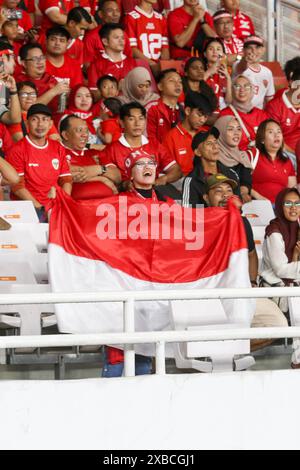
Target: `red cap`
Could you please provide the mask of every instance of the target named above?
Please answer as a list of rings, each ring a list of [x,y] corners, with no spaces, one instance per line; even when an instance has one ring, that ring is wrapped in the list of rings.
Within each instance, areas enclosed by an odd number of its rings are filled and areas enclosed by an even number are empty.
[[[125,161],[125,165],[130,175],[133,167],[136,163],[138,161],[141,159],[146,158],[150,159],[156,162],[156,160],[155,155],[147,153],[147,152],[142,149],[135,151],[130,154]]]
[[[259,46],[264,46],[264,42],[263,38],[260,37],[255,35],[253,35],[246,37],[244,40],[244,47],[245,47],[251,44],[255,44]]]

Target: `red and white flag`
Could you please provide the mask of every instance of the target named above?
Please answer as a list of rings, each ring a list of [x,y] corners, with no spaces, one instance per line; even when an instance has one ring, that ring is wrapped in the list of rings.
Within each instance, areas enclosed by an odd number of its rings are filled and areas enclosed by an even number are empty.
[[[50,280],[53,292],[95,292],[133,290],[198,289],[223,287],[249,287],[247,242],[240,214],[233,204],[229,204],[229,208],[185,209],[180,206],[167,202],[143,200],[134,194],[115,196],[101,200],[76,201],[59,191],[53,205],[50,222],[49,261]],[[123,318],[122,303],[117,303],[61,304],[56,307],[59,331],[71,333],[123,332]],[[171,330],[168,302],[147,302],[136,302],[135,321],[136,331]],[[223,302],[229,321],[250,326],[253,311],[253,303],[242,299]]]

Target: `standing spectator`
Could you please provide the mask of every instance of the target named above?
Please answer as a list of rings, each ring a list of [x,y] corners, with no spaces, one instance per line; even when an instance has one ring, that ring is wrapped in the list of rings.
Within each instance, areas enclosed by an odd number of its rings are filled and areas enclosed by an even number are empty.
[[[274,205],[277,194],[283,189],[287,187],[292,187],[296,186],[296,180],[295,171],[289,158],[283,154],[283,135],[279,123],[272,119],[267,119],[259,125],[256,136],[256,144],[259,154],[252,176],[252,189],[251,194],[256,199],[269,199]]]
[[[51,111],[47,106],[40,104],[35,104],[28,109],[27,117],[29,133],[11,149],[8,155],[8,162],[12,164],[17,171],[20,177],[20,183],[12,187],[13,193],[17,199],[32,201],[35,208],[41,221],[47,221],[46,213],[49,208],[49,202],[48,193],[52,186],[56,187],[60,185],[66,193],[70,194],[72,187],[72,180],[65,155],[65,151],[61,145],[56,141],[47,139],[47,135],[53,124]]]
[[[123,81],[121,85],[121,90],[122,94],[119,98],[122,103],[128,103],[134,101],[139,102],[142,106],[146,107],[146,109],[152,105],[157,103],[160,97],[157,93],[153,92],[152,88],[151,77],[149,71],[144,67],[137,67],[130,71]]]
[[[157,61],[161,59],[167,61],[170,57],[167,24],[166,20],[161,14],[156,12],[153,7],[157,0],[140,0],[139,4],[134,10],[127,14],[125,18],[126,30],[127,31],[132,49],[133,57],[147,61],[154,71],[158,71],[157,65]]]
[[[274,97],[275,91],[274,82],[271,70],[263,65],[259,64],[262,58],[265,50],[263,39],[257,36],[250,36],[244,40],[244,50],[242,59],[239,61],[234,63],[232,72],[233,76],[241,74],[249,78],[253,86],[254,95],[252,101],[253,106],[262,109],[264,108],[266,103]]]
[[[232,93],[233,99],[232,104],[221,111],[219,116],[230,115],[235,116],[239,123],[242,129],[242,138],[239,147],[242,150],[247,150],[255,145],[255,137],[257,129],[260,123],[269,117],[268,113],[258,108],[254,107],[252,103],[253,93],[252,84],[248,78],[242,75],[236,77],[233,81],[233,89]]]
[[[223,9],[221,9],[214,13],[213,17],[214,25],[216,32],[218,36],[222,41],[225,48],[225,52],[227,56],[227,65],[232,66],[235,61],[241,59],[243,51],[243,41],[233,36],[233,19],[230,13]]]
[[[193,163],[194,153],[192,149],[192,140],[195,134],[201,130],[208,130],[203,127],[207,120],[208,116],[213,110],[212,106],[208,98],[203,94],[190,91],[185,98],[185,107],[184,112],[185,116],[182,123],[178,123],[175,127],[168,132],[163,142],[172,157],[176,160],[180,167],[183,175],[186,175],[192,171],[193,167]]]
[[[124,48],[125,44],[123,27],[118,24],[106,24],[101,29],[99,33],[106,51],[102,53],[98,53],[88,70],[88,79],[91,90],[97,90],[97,80],[105,74],[112,74],[118,81],[124,78],[136,65],[136,61],[124,54]]]
[[[82,67],[83,61],[83,44],[82,37],[90,27],[92,23],[91,17],[84,7],[80,6],[73,8],[68,12],[66,26],[65,24],[65,29],[69,32],[71,40],[67,47],[67,54],[70,58],[76,60]]]
[[[168,16],[168,22],[169,36],[171,44],[171,48],[170,52],[173,59],[185,59],[190,57],[192,48],[195,47],[201,52],[205,37],[216,37],[216,34],[213,28],[213,22],[211,17],[199,4],[199,0],[184,0],[183,6],[171,11]]]
[[[43,16],[41,26],[42,31],[46,31],[48,29],[52,27],[56,24],[61,25],[65,25],[67,21],[67,15],[70,10],[75,7],[74,0],[62,0],[64,1],[56,0],[39,0],[39,8]]]
[[[147,132],[149,140],[154,143],[156,141],[162,143],[168,131],[183,119],[183,110],[182,106],[178,104],[178,99],[182,92],[182,79],[178,72],[174,69],[166,69],[160,73],[157,80],[158,82],[158,88],[161,94],[161,98],[156,105],[151,106],[148,112],[147,119]]]
[[[250,17],[244,13],[240,12],[240,0],[221,0],[221,6],[226,10],[231,13],[234,22],[233,29],[233,35],[239,39],[242,40],[251,35],[255,35],[255,31],[253,23]]]

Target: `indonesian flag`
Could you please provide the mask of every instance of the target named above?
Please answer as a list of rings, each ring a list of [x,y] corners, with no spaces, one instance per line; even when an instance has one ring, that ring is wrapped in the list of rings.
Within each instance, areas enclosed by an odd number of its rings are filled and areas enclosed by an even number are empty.
[[[134,290],[227,288],[250,287],[248,271],[248,254],[246,237],[240,213],[231,202],[228,208],[187,209],[169,200],[165,202],[143,198],[136,193],[128,193],[100,200],[76,201],[60,190],[54,201],[50,220],[49,263],[50,280],[53,292],[94,292]],[[61,304],[55,306],[59,330],[66,333],[123,332],[123,308],[120,302],[113,303]],[[135,303],[135,331],[171,330],[169,303],[164,301],[140,302]],[[250,325],[253,312],[253,304],[248,298],[222,301],[230,323]]]

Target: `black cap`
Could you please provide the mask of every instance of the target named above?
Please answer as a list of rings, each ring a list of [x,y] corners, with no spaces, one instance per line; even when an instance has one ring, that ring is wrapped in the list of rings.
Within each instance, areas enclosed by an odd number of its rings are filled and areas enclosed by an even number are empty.
[[[212,113],[213,111],[213,106],[210,100],[207,96],[202,93],[197,92],[193,91],[189,91],[186,95],[185,100],[185,107],[189,107],[198,109],[199,110],[204,114],[208,115]]]
[[[193,137],[192,144],[192,149],[194,150],[198,147],[200,143],[204,142],[210,135],[213,135],[217,140],[220,134],[217,128],[216,127],[212,127],[206,132],[199,132]]]
[[[52,113],[50,109],[46,105],[38,103],[37,104],[33,104],[28,110],[27,115],[27,119],[32,116],[36,114],[43,114],[52,117]]]

